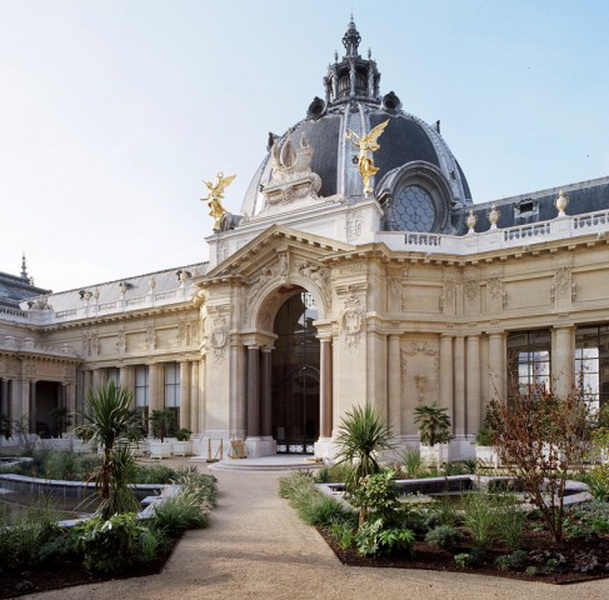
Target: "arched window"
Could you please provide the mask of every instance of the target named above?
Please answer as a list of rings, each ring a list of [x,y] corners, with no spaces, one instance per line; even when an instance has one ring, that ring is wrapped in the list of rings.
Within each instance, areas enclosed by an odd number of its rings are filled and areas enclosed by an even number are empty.
[[[398,190],[394,200],[394,217],[397,225],[400,230],[421,232],[431,232],[436,219],[436,211],[433,200],[428,192],[418,185],[409,185]]]

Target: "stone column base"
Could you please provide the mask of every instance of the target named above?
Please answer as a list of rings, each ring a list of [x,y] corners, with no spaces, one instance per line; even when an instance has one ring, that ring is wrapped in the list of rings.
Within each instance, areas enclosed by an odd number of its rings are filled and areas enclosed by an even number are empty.
[[[317,458],[321,458],[325,460],[331,461],[335,459],[339,451],[332,438],[324,438],[320,437],[317,442],[314,443],[314,456]]]
[[[275,455],[277,451],[276,446],[277,446],[276,441],[265,436],[266,437],[250,437],[246,438],[245,443],[247,450],[247,458],[253,458]]]

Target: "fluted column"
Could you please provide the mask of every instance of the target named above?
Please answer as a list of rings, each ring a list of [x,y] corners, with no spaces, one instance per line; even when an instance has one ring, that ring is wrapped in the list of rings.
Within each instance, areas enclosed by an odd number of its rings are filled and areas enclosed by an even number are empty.
[[[560,397],[564,397],[572,391],[574,386],[574,369],[575,331],[575,327],[561,327],[555,329],[554,346],[552,349],[553,366],[552,373],[552,386],[555,393]]]
[[[153,410],[161,410],[163,409],[162,376],[162,363],[154,363],[149,365],[149,414],[151,414]]]
[[[400,342],[401,336],[398,334],[389,334],[388,339],[387,370],[388,404],[388,422],[391,428],[393,435],[397,436],[403,433],[413,433],[413,431],[402,431],[401,422],[401,414],[402,410],[401,403],[401,379],[400,356]]]
[[[259,346],[247,346],[247,356],[248,360],[247,365],[247,433],[248,437],[260,437],[260,407],[259,388],[260,384],[259,377]]]
[[[456,336],[454,344],[454,427],[455,435],[460,436],[465,435],[465,418],[466,414],[465,401],[465,348],[463,336]]]
[[[191,369],[191,384],[190,419],[190,428],[195,433],[202,433],[199,427],[199,412],[200,408],[199,403],[199,379],[200,361],[197,360],[190,363]]]
[[[29,413],[30,433],[36,433],[37,406],[37,382],[33,380],[29,382]]]
[[[264,346],[261,350],[261,425],[261,435],[266,438],[272,439],[272,391],[271,387],[272,381],[271,369],[272,365],[271,358],[272,348]]]
[[[182,361],[180,364],[180,399],[179,422],[180,428],[190,429],[191,427],[190,413],[191,409],[191,383],[190,379],[191,369],[189,361]]]
[[[95,393],[102,387],[101,371],[100,369],[93,369],[92,372],[91,387]]]
[[[454,424],[453,403],[453,338],[449,335],[442,335],[440,342],[440,406],[447,408],[452,423]]]
[[[8,379],[4,378],[3,377],[1,385],[1,389],[2,401],[0,407],[0,413],[7,416],[10,416],[10,408],[8,392]]]
[[[332,371],[332,358],[333,346],[331,337],[325,337],[320,339],[320,432],[320,438],[330,438],[332,434],[333,390]]]
[[[480,342],[480,335],[467,336],[467,370],[466,374],[467,388],[467,433],[474,434],[478,431],[481,425],[481,381]]]
[[[505,402],[506,376],[505,353],[505,336],[503,332],[489,334],[489,399],[503,403]]]

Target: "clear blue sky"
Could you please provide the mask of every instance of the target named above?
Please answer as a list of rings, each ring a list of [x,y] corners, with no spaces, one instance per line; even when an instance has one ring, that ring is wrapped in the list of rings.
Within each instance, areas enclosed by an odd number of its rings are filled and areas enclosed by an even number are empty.
[[[609,53],[609,3],[605,1],[431,0],[384,2],[365,0],[117,0],[0,0],[0,270],[17,274],[23,249],[37,284],[57,291],[207,259],[205,237],[211,233],[211,221],[200,199],[205,194],[201,180],[212,178],[218,170],[238,175],[227,195],[229,209],[238,213],[246,187],[264,154],[268,131],[280,133],[302,118],[313,96],[323,94],[322,78],[347,26],[351,9],[362,37],[362,53],[370,46],[382,74],[381,92],[396,91],[406,110],[429,122],[442,121],[442,133],[467,175],[476,203],[609,175],[609,83],[607,64]]]

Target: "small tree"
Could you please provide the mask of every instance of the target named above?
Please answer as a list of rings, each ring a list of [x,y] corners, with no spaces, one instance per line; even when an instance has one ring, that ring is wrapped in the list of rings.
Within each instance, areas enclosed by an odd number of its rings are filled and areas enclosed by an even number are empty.
[[[12,423],[10,419],[7,415],[0,413],[0,437],[4,437],[8,441],[12,434]]]
[[[429,405],[420,405],[415,408],[415,416],[414,423],[418,425],[419,429],[421,443],[425,445],[432,446],[449,442],[452,438],[451,431],[451,422],[448,413],[448,408],[441,407],[436,403]]]
[[[518,394],[508,405],[494,404],[492,408],[493,436],[492,441],[509,473],[517,479],[538,509],[555,541],[560,542],[563,536],[564,508],[564,493],[569,471],[582,463],[587,451],[585,441],[588,437],[588,411],[581,394],[575,391],[560,399],[546,389],[533,389],[527,394]]]
[[[157,409],[153,410],[149,419],[153,436],[155,439],[159,439],[162,443],[166,437],[170,436],[174,431],[176,426],[174,414],[170,410],[164,409]]]
[[[139,417],[131,408],[132,402],[132,393],[126,389],[116,385],[112,380],[105,387],[89,391],[86,402],[88,408],[82,415],[84,423],[76,428],[76,433],[86,442],[94,441],[102,451],[102,463],[92,476],[103,500],[97,513],[106,520],[117,512],[125,512],[136,510],[138,506],[135,496],[128,485],[128,479],[134,463],[134,458],[129,446],[131,442],[142,438],[143,433]]]
[[[345,482],[345,486],[348,493],[353,492],[358,486],[363,477],[380,472],[381,468],[378,461],[378,454],[383,451],[392,448],[390,427],[385,423],[368,403],[362,407],[356,405],[351,412],[347,412],[340,425],[336,442],[340,449],[338,456],[338,463],[349,462],[354,466]]]

